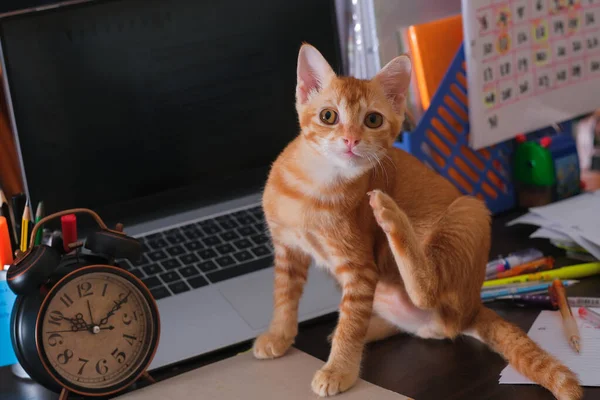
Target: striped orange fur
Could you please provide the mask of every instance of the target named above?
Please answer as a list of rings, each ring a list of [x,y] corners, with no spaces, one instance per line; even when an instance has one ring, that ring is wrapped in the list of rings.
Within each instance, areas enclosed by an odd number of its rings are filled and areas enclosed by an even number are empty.
[[[284,150],[273,164],[263,195],[263,207],[275,250],[274,312],[269,330],[256,339],[253,349],[256,358],[275,358],[285,354],[297,335],[298,307],[311,261],[331,272],[343,290],[338,323],[333,333],[329,359],[313,378],[312,391],[322,396],[334,395],[350,388],[358,379],[364,344],[403,331],[425,338],[453,338],[463,334],[478,338],[504,357],[520,372],[547,388],[560,400],[581,399],[582,390],[575,375],[530,340],[524,332],[482,305],[480,295],[491,240],[490,214],[481,200],[460,194],[454,186],[410,155],[394,148],[392,144],[402,124],[411,68],[408,56],[400,56],[390,62],[370,81],[335,75],[328,63],[313,46],[303,45],[298,56],[296,103],[301,132]]]

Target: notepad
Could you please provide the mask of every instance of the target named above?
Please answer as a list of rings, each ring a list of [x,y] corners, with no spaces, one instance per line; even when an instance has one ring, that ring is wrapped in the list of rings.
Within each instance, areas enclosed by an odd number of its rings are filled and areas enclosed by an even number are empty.
[[[581,353],[577,354],[569,345],[566,339],[562,324],[562,320],[559,311],[541,311],[538,317],[530,329],[528,335],[533,340],[542,348],[557,358],[578,375],[583,386],[600,386],[600,328],[595,327],[577,316],[577,308],[572,308],[581,336]],[[499,384],[532,384],[533,382],[519,373],[512,366],[508,366],[502,371]],[[600,309],[593,310],[600,311]]]
[[[310,383],[313,375],[324,362],[292,347],[284,357],[273,360],[256,360],[250,351],[183,374],[118,397],[119,400],[143,400],[150,399],[173,400],[193,400],[200,399],[223,400],[258,399],[315,400],[319,398],[312,392]],[[393,392],[359,379],[356,385],[338,398],[345,400],[412,400],[407,397]]]

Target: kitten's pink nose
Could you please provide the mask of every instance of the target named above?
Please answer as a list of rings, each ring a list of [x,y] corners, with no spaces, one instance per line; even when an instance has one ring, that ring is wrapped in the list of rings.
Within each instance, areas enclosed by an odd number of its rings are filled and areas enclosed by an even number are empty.
[[[344,137],[343,140],[344,142],[348,147],[350,151],[353,147],[355,147],[360,143],[360,139],[356,139],[352,137]]]

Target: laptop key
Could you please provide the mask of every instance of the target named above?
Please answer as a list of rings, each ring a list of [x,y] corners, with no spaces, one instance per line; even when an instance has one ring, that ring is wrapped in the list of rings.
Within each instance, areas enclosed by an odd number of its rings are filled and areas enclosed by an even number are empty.
[[[144,274],[140,269],[134,268],[135,269],[131,269],[129,272],[136,276],[136,277],[141,279],[144,278],[145,275]]]
[[[237,218],[242,217],[248,216],[247,215],[248,210],[241,210],[239,211],[234,212],[230,215],[232,215]]]
[[[130,261],[126,259],[122,259],[117,262],[118,265],[127,270],[130,270],[135,268],[131,263]]]
[[[194,251],[199,250],[204,248],[204,245],[199,241],[192,241],[185,244],[184,245],[185,248],[189,251]]]
[[[189,278],[200,274],[200,273],[197,268],[192,265],[190,265],[185,267],[178,270],[179,273],[185,278]]]
[[[241,235],[246,237],[249,236],[254,235],[257,233],[255,229],[251,226],[246,226],[239,228],[238,231]]]
[[[249,215],[248,215],[241,217],[237,217],[237,220],[242,226],[251,224],[255,222],[254,218]]]
[[[198,268],[203,272],[209,272],[218,269],[218,266],[212,261],[207,261],[197,264]]]
[[[220,234],[221,238],[225,241],[231,241],[239,238],[239,235],[233,231],[228,231]]]
[[[178,233],[177,234],[173,234],[166,237],[167,241],[172,244],[176,244],[185,242],[186,240],[184,236],[182,234]]]
[[[208,281],[203,277],[201,276],[197,276],[199,277],[192,278],[187,281],[194,289],[202,287],[208,285]]]
[[[212,236],[202,239],[205,245],[210,247],[215,246],[222,243],[222,241],[216,236]]]
[[[222,231],[222,229],[215,224],[216,225],[209,225],[202,227],[202,228],[206,234],[211,235],[213,235]]]
[[[175,294],[177,294],[185,292],[190,290],[189,286],[184,282],[183,281],[179,281],[177,282],[169,285],[169,289]]]
[[[155,240],[161,238],[162,238],[162,233],[158,232],[160,233],[157,233],[145,236],[146,240],[151,241],[151,240]]]
[[[213,258],[217,256],[218,254],[212,249],[206,249],[198,252],[197,253],[199,257],[203,260],[208,260]]]
[[[148,258],[153,261],[159,261],[168,258],[168,255],[162,250],[156,250],[158,251],[154,251],[148,254]]]
[[[199,259],[195,254],[191,253],[183,255],[179,258],[182,263],[186,265],[192,264],[197,262],[200,260]]]
[[[155,276],[151,277],[150,277],[143,279],[142,280],[142,281],[149,289],[162,285],[161,281]]]
[[[134,260],[132,263],[134,264],[132,265],[139,266],[144,265],[149,263],[149,261],[147,257],[143,254],[142,254],[138,260]]]
[[[270,252],[268,248],[264,246],[258,246],[250,250],[258,257],[261,257],[270,254]]]
[[[169,271],[171,272],[167,272],[160,275],[161,279],[166,283],[170,283],[176,281],[180,279],[180,277],[178,273],[174,271]]]
[[[222,228],[227,229],[233,229],[239,226],[234,220],[229,220],[225,221],[219,221],[220,224]]]
[[[157,264],[151,264],[147,266],[145,266],[142,268],[145,274],[149,276],[155,275],[159,273],[164,272],[164,269],[160,266]]]
[[[230,244],[227,243],[216,247],[217,251],[221,254],[223,255],[228,254],[235,251],[236,249]]]
[[[253,246],[251,242],[247,239],[243,239],[233,242],[236,247],[240,249],[245,249]]]
[[[161,249],[169,245],[168,244],[163,238],[156,238],[158,239],[148,241],[148,245],[153,249]]]
[[[192,229],[194,230],[188,230],[184,231],[184,234],[187,238],[192,240],[195,239],[201,238],[203,235],[203,233],[196,229]]]
[[[173,257],[181,255],[186,253],[186,251],[183,247],[179,245],[175,245],[167,249],[166,250],[167,253]]]
[[[259,223],[254,224],[254,227],[260,232],[265,232],[266,230],[265,224],[261,222]]]
[[[152,289],[151,288],[151,293],[155,300],[158,300],[169,296],[172,294],[163,286]]]
[[[240,264],[234,267],[224,269],[211,272],[206,274],[206,277],[213,283],[217,283],[222,281],[270,267],[273,265],[273,257],[266,257],[259,259]]]
[[[256,235],[251,237],[252,241],[256,243],[257,244],[263,244],[269,242],[269,238],[265,235]]]
[[[235,264],[235,260],[230,256],[226,255],[227,256],[220,257],[215,260],[219,266],[223,267],[227,267],[232,265]]]
[[[174,269],[179,267],[182,266],[181,262],[178,260],[174,258],[172,259],[165,260],[161,262],[161,265],[168,270]]]
[[[249,260],[253,258],[252,254],[249,252],[245,250],[243,250],[233,255],[236,260],[240,262],[244,262]]]

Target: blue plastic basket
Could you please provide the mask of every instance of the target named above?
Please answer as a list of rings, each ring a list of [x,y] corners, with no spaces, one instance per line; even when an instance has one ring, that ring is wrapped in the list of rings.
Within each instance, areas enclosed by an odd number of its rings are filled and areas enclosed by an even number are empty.
[[[464,56],[463,44],[459,49],[430,104],[414,132],[401,134],[394,145],[412,154],[453,183],[463,193],[475,196],[485,201],[491,212],[495,214],[516,207],[516,198],[514,188],[511,182],[511,157],[514,146],[514,139],[481,150],[475,151],[469,147],[468,140],[469,132],[466,68]]]

